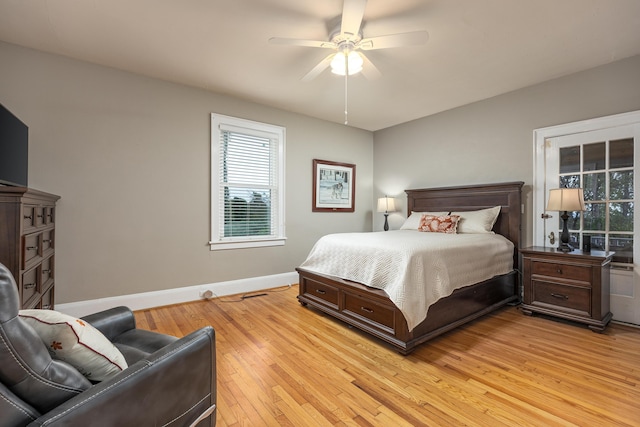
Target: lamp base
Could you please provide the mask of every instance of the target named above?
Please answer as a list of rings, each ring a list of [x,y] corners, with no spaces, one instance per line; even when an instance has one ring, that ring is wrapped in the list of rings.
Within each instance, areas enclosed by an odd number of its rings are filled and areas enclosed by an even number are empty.
[[[562,215],[560,216],[563,221],[563,229],[561,233],[559,246],[557,250],[565,253],[573,251],[574,248],[569,245],[569,233],[567,223],[569,216],[567,211],[564,211]]]
[[[384,215],[385,219],[384,226],[384,231],[388,231],[389,230],[388,219],[388,213],[385,213]]]
[[[571,252],[575,249],[572,247],[568,244],[564,243],[560,243],[558,246],[557,250],[566,253]]]

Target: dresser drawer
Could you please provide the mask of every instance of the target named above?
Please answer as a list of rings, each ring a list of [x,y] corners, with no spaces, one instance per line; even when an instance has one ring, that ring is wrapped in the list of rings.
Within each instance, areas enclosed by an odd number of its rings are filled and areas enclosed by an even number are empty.
[[[21,305],[25,305],[38,291],[38,268],[34,268],[27,271],[22,274],[21,299]]]
[[[51,257],[44,259],[39,267],[42,280],[40,283],[45,284],[54,279],[54,258],[52,255]]]
[[[42,255],[41,250],[40,241],[42,237],[42,233],[34,233],[23,236],[22,251],[22,268],[25,269],[29,264]]]
[[[578,281],[590,282],[592,275],[591,267],[585,266],[539,261],[532,261],[531,266],[532,274],[559,278],[565,278]]]
[[[55,237],[55,230],[51,229],[42,232],[42,250],[45,255],[47,251],[51,250],[55,247],[54,243]]]
[[[43,206],[38,206],[35,211],[36,211],[35,225],[39,228],[44,226],[46,225],[47,213],[47,207]]]
[[[51,286],[50,288],[45,291],[44,292],[42,296],[41,303],[41,309],[48,309],[53,310],[54,308],[54,286]]]
[[[394,322],[395,310],[391,308],[376,304],[370,301],[348,293],[345,293],[344,307],[343,311],[347,314],[368,320],[370,324],[384,330],[394,330]]]
[[[23,230],[27,231],[36,227],[36,214],[37,206],[33,205],[25,204],[22,207],[22,218]]]
[[[44,225],[50,225],[55,223],[55,207],[53,206],[48,206],[44,207],[44,216],[45,214],[44,221]]]
[[[532,305],[542,304],[552,306],[555,308],[562,308],[570,310],[575,310],[581,314],[590,315],[591,309],[591,290],[588,288],[541,281],[533,280],[533,298]]]
[[[305,296],[318,300],[321,300],[331,306],[332,308],[337,309],[338,307],[338,289],[312,280],[305,280]]]

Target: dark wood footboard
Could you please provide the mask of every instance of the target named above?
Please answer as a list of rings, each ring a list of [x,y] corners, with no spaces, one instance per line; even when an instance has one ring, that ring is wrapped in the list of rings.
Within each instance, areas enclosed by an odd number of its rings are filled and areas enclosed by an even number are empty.
[[[367,287],[363,285],[338,278],[319,274],[298,268],[299,278],[299,292],[298,299],[301,304],[313,307],[366,332],[392,345],[401,353],[405,355],[413,351],[416,346],[518,299],[517,274],[513,272],[490,280],[456,290],[450,296],[440,300],[430,307],[427,318],[410,332],[403,314],[392,302],[384,291]]]

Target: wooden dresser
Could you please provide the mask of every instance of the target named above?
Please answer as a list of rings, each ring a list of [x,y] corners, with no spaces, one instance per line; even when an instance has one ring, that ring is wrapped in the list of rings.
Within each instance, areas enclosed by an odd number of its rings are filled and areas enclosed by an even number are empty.
[[[588,253],[577,250],[567,253],[559,252],[555,248],[532,247],[519,250],[523,258],[523,272],[524,302],[521,307],[524,314],[541,313],[587,324],[593,331],[602,332],[612,317],[610,310],[610,269],[613,252],[592,251]]]
[[[0,262],[10,270],[14,277],[19,291],[21,308],[35,308],[54,309],[55,243],[55,205],[59,196],[24,187],[0,186]]]

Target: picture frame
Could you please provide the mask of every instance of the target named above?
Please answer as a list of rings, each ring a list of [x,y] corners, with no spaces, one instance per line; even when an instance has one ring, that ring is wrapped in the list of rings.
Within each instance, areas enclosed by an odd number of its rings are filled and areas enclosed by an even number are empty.
[[[313,159],[313,195],[312,212],[355,212],[355,181],[356,165],[352,164],[323,160]]]

